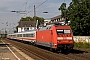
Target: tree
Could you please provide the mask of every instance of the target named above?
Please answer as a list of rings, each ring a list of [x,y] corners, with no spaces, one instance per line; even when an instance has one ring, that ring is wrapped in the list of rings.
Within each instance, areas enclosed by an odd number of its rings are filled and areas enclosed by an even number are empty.
[[[32,17],[34,18],[27,16],[29,17],[23,18],[21,18],[20,21],[30,21],[28,20],[33,21],[35,20],[33,19],[36,18],[36,20],[38,20],[39,25],[43,23],[44,22],[44,18],[36,16],[36,17]]]
[[[63,11],[61,13],[62,15],[61,16],[65,18],[66,18],[66,3],[62,3],[59,9],[57,9]]]
[[[69,22],[68,21],[68,13],[66,12],[68,12],[66,8],[66,3],[62,3],[59,9],[57,10],[61,10],[61,17],[65,18],[65,23]]]
[[[85,36],[90,35],[90,0],[72,0],[72,1],[69,6],[66,10],[66,17],[65,15],[61,15],[66,18],[68,18],[66,19],[70,21],[70,24],[69,24],[72,28],[74,36],[75,35],[83,35],[81,36],[85,35],[83,36],[87,35]],[[58,10],[61,10],[62,14],[64,12],[60,9]],[[62,7],[62,6],[63,5],[59,6]]]
[[[38,17],[36,15],[36,20],[38,20],[38,23],[39,25],[44,23],[44,18]],[[33,18],[34,20],[34,17]]]
[[[18,26],[16,26],[16,30],[14,30],[14,33],[17,33],[18,31]]]
[[[22,17],[20,20],[23,21],[27,21],[31,20],[32,22],[33,18],[28,16],[25,18]]]

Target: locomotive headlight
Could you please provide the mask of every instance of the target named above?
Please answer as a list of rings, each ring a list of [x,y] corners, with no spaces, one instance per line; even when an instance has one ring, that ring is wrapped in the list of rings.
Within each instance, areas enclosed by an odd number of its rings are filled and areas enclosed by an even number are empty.
[[[57,40],[64,40],[62,39],[72,40],[72,37],[57,37]]]
[[[58,44],[53,44],[56,45]]]
[[[54,44],[55,47],[57,47],[57,44]]]
[[[67,40],[72,40],[72,37],[66,37]]]
[[[63,40],[63,37],[58,37],[57,40]]]

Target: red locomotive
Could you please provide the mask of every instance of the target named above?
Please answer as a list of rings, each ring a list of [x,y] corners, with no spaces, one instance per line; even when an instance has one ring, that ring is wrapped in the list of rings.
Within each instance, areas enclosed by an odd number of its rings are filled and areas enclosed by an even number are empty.
[[[71,26],[67,26],[63,25],[64,26],[58,25],[52,25],[54,26],[50,26],[44,27],[36,31],[36,43],[37,45],[41,45],[46,47],[50,47],[52,49],[58,50],[69,49],[73,49],[74,45],[74,43],[72,31],[70,27]]]

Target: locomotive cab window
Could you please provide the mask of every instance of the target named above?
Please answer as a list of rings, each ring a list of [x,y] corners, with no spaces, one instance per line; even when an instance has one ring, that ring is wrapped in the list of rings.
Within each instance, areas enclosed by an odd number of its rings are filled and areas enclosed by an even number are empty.
[[[70,30],[64,30],[65,35],[66,34],[69,34],[70,32]]]
[[[62,30],[57,30],[57,34],[64,34],[64,31]]]
[[[57,34],[70,34],[70,30],[66,30],[62,29],[64,30],[57,30]]]

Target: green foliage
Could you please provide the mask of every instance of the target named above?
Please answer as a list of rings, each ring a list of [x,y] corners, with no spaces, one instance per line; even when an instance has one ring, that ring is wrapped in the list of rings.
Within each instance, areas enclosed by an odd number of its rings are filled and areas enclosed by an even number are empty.
[[[33,18],[32,17],[28,17],[24,18],[23,17],[19,20],[23,21],[27,21],[31,20],[32,22]]]
[[[16,30],[13,32],[16,33],[18,32],[18,26],[16,26]]]
[[[61,17],[65,18],[66,23],[68,21],[67,14],[66,3],[62,3],[59,9],[57,10],[61,10]]]
[[[34,19],[38,20],[38,23],[41,24],[44,22],[44,18],[40,17],[36,17],[38,16],[32,18],[32,17],[21,18],[20,20],[23,21],[30,21],[28,20],[33,21],[34,21]]]
[[[74,43],[75,48],[81,48],[90,49],[90,43],[84,42],[86,43],[80,42],[75,43],[77,42]]]
[[[59,9],[57,9],[63,11],[61,13],[63,14],[61,16],[65,18],[66,16],[66,3],[62,3]]]
[[[44,23],[44,18],[38,17],[36,15],[35,19],[36,17],[36,21],[37,19],[38,21],[39,26],[40,24]],[[34,21],[34,16],[33,19]]]
[[[0,40],[4,40],[5,39],[0,37]]]
[[[74,35],[78,35],[85,36],[86,34],[86,36],[90,35],[90,0],[72,0],[72,2],[70,3],[68,8],[64,9],[65,5],[65,3],[62,3],[62,4],[59,9],[59,11],[60,9],[62,13],[62,17],[66,18],[66,21],[70,21],[70,24],[68,24],[72,27],[73,33]],[[63,5],[64,5],[64,6],[63,7]],[[63,11],[64,10],[66,11]],[[63,14],[64,13],[66,14]]]
[[[14,33],[17,33],[17,30],[14,30]]]

